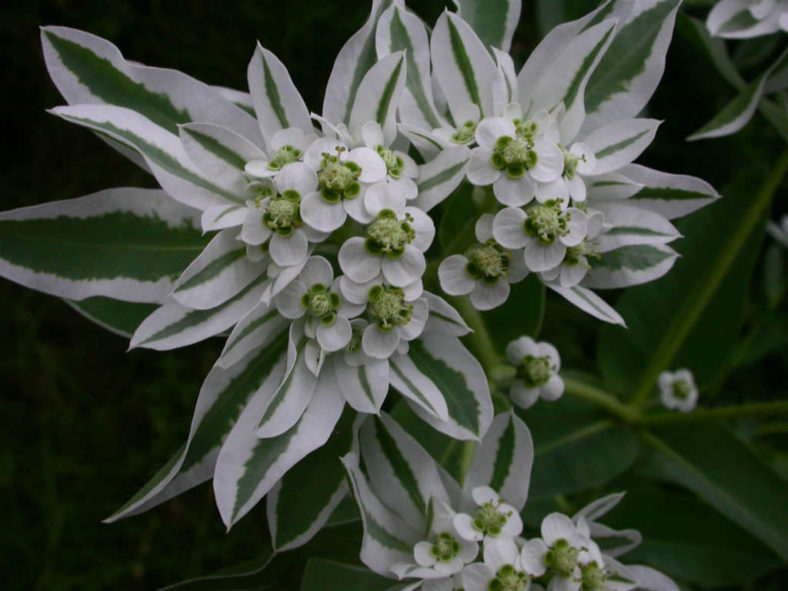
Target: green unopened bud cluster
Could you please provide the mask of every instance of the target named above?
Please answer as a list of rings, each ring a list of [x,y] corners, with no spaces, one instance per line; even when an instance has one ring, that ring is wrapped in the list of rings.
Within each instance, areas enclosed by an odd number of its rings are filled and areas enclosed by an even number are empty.
[[[475,134],[477,123],[472,121],[467,121],[460,125],[457,129],[451,136],[451,141],[458,144],[467,144],[475,138]]]
[[[340,295],[332,291],[323,284],[313,284],[307,293],[302,296],[301,302],[303,307],[308,311],[311,316],[322,324],[327,326],[332,325],[336,318],[336,313],[341,305],[341,299]]]
[[[400,325],[405,325],[410,321],[413,308],[411,304],[405,303],[403,290],[392,286],[376,285],[370,289],[368,296],[369,304],[368,308],[378,327],[383,331],[389,331]]]
[[[392,178],[397,179],[401,177],[404,166],[404,162],[403,159],[392,151],[381,145],[377,145],[375,149],[382,159],[386,166],[388,175]]]
[[[276,232],[281,236],[286,237],[292,234],[295,229],[303,225],[303,222],[300,215],[300,194],[292,189],[284,192],[281,196],[271,199],[263,216],[263,222],[265,226]]]
[[[415,232],[412,226],[413,218],[410,214],[406,214],[404,220],[398,220],[394,211],[385,208],[379,212],[375,221],[368,226],[367,230],[366,249],[373,254],[384,254],[390,258],[399,258],[403,253],[406,245],[410,243],[415,237]]]
[[[321,168],[317,175],[320,192],[324,200],[330,203],[335,203],[345,199],[353,199],[361,193],[361,186],[357,179],[361,176],[362,168],[353,161],[340,161],[340,154],[344,148],[337,148],[337,155],[324,153]]]
[[[430,554],[438,561],[443,562],[449,562],[460,553],[460,544],[451,534],[444,532],[437,536],[430,550]]]
[[[280,148],[275,156],[268,162],[268,168],[275,171],[279,170],[287,164],[298,161],[302,154],[301,150],[289,145],[285,145]]]
[[[535,150],[533,150],[533,143],[526,139],[519,137],[501,136],[496,142],[491,158],[491,163],[493,167],[504,172],[510,178],[514,179],[522,177],[525,172],[535,167],[538,161],[538,156]]]
[[[530,206],[527,210],[527,217],[524,222],[524,230],[526,234],[535,238],[543,245],[548,246],[552,244],[558,237],[566,235],[569,231],[567,226],[570,219],[570,214],[562,209],[561,204],[561,200],[549,200],[542,204],[537,204]]]
[[[466,273],[471,277],[489,285],[494,285],[500,280],[508,277],[511,255],[510,251],[504,248],[492,239],[484,243],[472,247],[465,253],[468,260],[466,267]]]
[[[529,587],[529,578],[527,574],[517,570],[511,565],[504,565],[496,572],[495,576],[488,584],[489,591],[526,591]]]

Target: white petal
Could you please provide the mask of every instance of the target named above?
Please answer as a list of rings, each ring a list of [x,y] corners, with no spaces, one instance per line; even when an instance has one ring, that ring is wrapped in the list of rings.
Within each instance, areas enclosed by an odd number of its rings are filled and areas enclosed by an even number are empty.
[[[516,131],[514,124],[509,120],[502,117],[490,117],[482,120],[478,125],[476,129],[476,139],[479,146],[489,150],[493,150],[499,138],[504,136],[511,137],[515,137]]]
[[[544,556],[548,549],[544,542],[539,537],[526,542],[521,548],[520,557],[522,567],[525,572],[534,577],[541,577],[546,571],[546,567],[544,563]]]
[[[571,545],[576,541],[577,535],[575,526],[569,517],[560,513],[551,513],[543,519],[541,526],[541,532],[544,542],[551,547],[559,540],[564,539]]]
[[[397,331],[393,330],[385,332],[380,330],[376,324],[370,324],[364,331],[362,338],[362,348],[367,355],[376,359],[387,359],[393,354],[400,342],[400,337]]]
[[[441,289],[446,293],[450,295],[465,295],[471,292],[475,288],[476,281],[467,274],[466,269],[468,262],[467,258],[461,255],[452,255],[444,260],[439,266],[438,273]]]
[[[412,340],[420,336],[424,329],[429,315],[429,306],[426,300],[421,299],[414,302],[410,320],[407,324],[401,326],[397,329],[400,335],[400,337],[408,341]]]
[[[508,206],[517,207],[524,205],[531,201],[534,197],[535,191],[534,183],[528,175],[524,175],[517,179],[512,179],[503,173],[493,185],[493,191],[497,200],[504,205]]]
[[[409,201],[415,199],[419,194],[417,186],[413,179],[418,176],[418,168],[416,168],[415,174],[411,176],[405,176],[405,172],[399,179],[393,179],[389,178],[388,182],[398,188],[398,189],[405,197]]]
[[[321,167],[324,152],[335,156],[337,152],[337,148],[341,148],[346,149],[346,146],[340,141],[334,138],[324,137],[316,140],[309,146],[304,155],[304,162],[317,172]]]
[[[343,275],[339,278],[341,291],[343,298],[354,304],[362,304],[367,305],[369,289],[377,282],[373,281],[361,284],[354,282],[348,277]]]
[[[575,143],[570,148],[569,152],[579,158],[576,169],[578,173],[585,175],[593,173],[597,160],[595,155],[591,149],[586,144],[580,143]]]
[[[477,530],[473,526],[473,520],[468,514],[462,513],[454,514],[453,521],[453,525],[459,536],[466,540],[480,541],[484,538],[483,533]]]
[[[279,193],[281,194],[289,190],[296,191],[299,195],[303,196],[316,190],[318,185],[317,176],[314,170],[307,165],[301,162],[293,162],[284,166],[275,178],[275,184]]]
[[[381,210],[386,209],[393,211],[399,219],[404,212],[406,204],[406,200],[404,195],[396,186],[389,183],[379,183],[369,188],[364,195],[363,199],[363,203],[366,210],[371,216],[376,217]]]
[[[531,238],[525,234],[524,225],[527,215],[523,210],[517,208],[507,207],[496,214],[493,223],[493,234],[497,242],[506,248],[514,249],[523,248],[531,242]]]
[[[402,255],[395,259],[384,257],[381,264],[382,272],[387,281],[392,285],[399,287],[403,287],[411,284],[415,281],[421,278],[426,268],[426,261],[422,252],[411,245],[407,245]]]
[[[561,263],[566,253],[566,247],[559,240],[555,240],[551,245],[545,246],[534,240],[525,248],[525,262],[528,268],[534,272],[546,271],[553,268]]]
[[[485,186],[494,183],[501,175],[501,171],[493,167],[491,161],[492,151],[484,148],[474,148],[471,152],[471,154],[466,172],[466,177],[470,183],[479,186]]]
[[[240,236],[242,241],[249,245],[258,246],[266,241],[271,235],[271,230],[263,224],[262,215],[262,211],[257,209],[249,209],[244,220]]]
[[[535,190],[535,198],[541,203],[551,200],[556,200],[560,199],[564,203],[568,202],[570,195],[569,187],[566,180],[561,176],[552,181],[547,183],[536,183]]]
[[[424,253],[431,245],[435,235],[435,226],[432,218],[421,209],[414,207],[406,207],[404,212],[411,216],[413,220],[410,224],[416,235],[409,245],[411,245]]]
[[[270,241],[269,250],[271,257],[275,263],[281,266],[288,266],[300,263],[307,258],[308,251],[308,242],[304,233],[296,229],[289,237],[283,237],[274,232]]]
[[[491,503],[496,504],[500,501],[500,497],[497,492],[488,486],[477,486],[471,491],[471,495],[474,501],[477,505],[481,506],[488,502]]]
[[[297,319],[304,315],[305,310],[301,303],[302,296],[307,292],[307,288],[305,284],[299,280],[295,280],[287,285],[276,297],[274,302],[280,314],[286,318],[293,319]]]
[[[343,224],[346,219],[347,215],[343,206],[342,202],[333,203],[329,203],[324,200],[319,192],[314,192],[308,194],[302,198],[300,210],[301,216],[304,221],[315,229],[324,232],[331,232],[339,228]]]
[[[315,284],[320,284],[327,287],[331,285],[333,281],[333,270],[329,262],[324,258],[320,256],[314,256],[309,258],[301,272],[299,279],[308,287],[310,287]]]
[[[475,234],[476,238],[480,243],[484,243],[493,238],[493,227],[494,215],[488,213],[480,216],[475,225]]]
[[[513,403],[521,408],[530,408],[539,398],[539,388],[527,388],[522,380],[516,380],[512,385],[510,391],[510,397]]]
[[[367,191],[366,187],[362,187],[362,192],[354,198],[350,199],[344,199],[342,203],[345,211],[351,218],[360,223],[367,224],[373,221],[374,217],[369,214],[364,205],[364,199]]]
[[[523,358],[529,355],[535,355],[537,352],[537,347],[535,341],[531,338],[527,336],[523,336],[511,342],[507,345],[506,350],[507,357],[512,364],[518,365],[522,362]]]
[[[367,251],[364,238],[356,236],[345,241],[339,251],[338,258],[340,266],[344,274],[353,281],[357,283],[365,283],[372,280],[380,274],[381,270],[381,256],[372,254]]]
[[[560,237],[561,242],[565,245],[570,247],[579,245],[586,236],[587,224],[587,215],[582,211],[575,208],[568,208],[567,213],[568,219],[567,224],[568,234]]]
[[[377,183],[383,181],[387,174],[387,169],[385,163],[376,151],[366,147],[352,149],[348,154],[346,160],[354,162],[361,167],[361,173],[359,177],[359,181],[365,183]]]
[[[564,388],[563,380],[558,375],[552,375],[546,384],[541,387],[540,392],[541,397],[549,401],[557,400],[563,394]]]
[[[500,507],[500,511],[504,513],[509,513],[505,524],[502,529],[503,533],[514,537],[521,534],[523,527],[522,519],[515,508],[503,502]]]
[[[468,102],[460,106],[456,110],[457,123],[461,125],[467,122],[477,123],[479,121],[481,113],[477,104]]]
[[[536,180],[540,182],[549,182],[556,179],[562,174],[564,167],[564,155],[556,143],[548,142],[536,141],[534,148],[537,153],[537,162],[535,166],[529,170],[530,175]]]
[[[494,576],[494,572],[491,568],[484,564],[476,563],[466,567],[462,573],[462,586],[465,591],[487,591],[489,582]]]
[[[324,351],[329,352],[337,351],[348,344],[352,335],[352,331],[350,323],[347,318],[339,315],[331,326],[327,326],[319,324],[316,330],[316,334],[317,342]]]
[[[485,311],[495,308],[503,304],[508,298],[510,291],[510,284],[506,281],[500,280],[491,286],[481,282],[476,282],[475,286],[470,295],[471,302],[476,310]]]
[[[417,543],[414,547],[414,556],[415,560],[420,566],[424,566],[426,567],[434,565],[436,561],[431,552],[432,544],[426,541],[422,541]]]
[[[377,121],[369,121],[362,125],[361,132],[362,139],[365,145],[370,148],[374,148],[380,145],[384,145],[384,138],[382,129],[380,125]]]
[[[559,283],[561,287],[572,287],[580,283],[585,277],[588,270],[582,259],[579,263],[572,265],[568,265],[564,264],[560,266],[559,277]],[[548,279],[548,281],[552,281],[552,279]]]
[[[569,195],[574,202],[584,202],[587,197],[587,190],[586,185],[582,177],[578,173],[571,179],[563,179]]]
[[[519,557],[519,553],[516,545],[513,539],[509,538],[498,538],[499,542],[492,544],[485,543],[484,548],[484,562],[497,571],[501,567],[505,565],[514,565]]]
[[[412,302],[422,296],[423,290],[423,285],[421,279],[419,279],[411,284],[403,287],[402,288],[404,292],[404,299],[408,302]]]

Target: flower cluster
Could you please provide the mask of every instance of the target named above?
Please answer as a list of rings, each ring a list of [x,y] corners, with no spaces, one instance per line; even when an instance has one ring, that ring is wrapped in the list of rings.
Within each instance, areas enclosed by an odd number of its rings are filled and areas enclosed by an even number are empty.
[[[706,24],[709,30],[713,35],[730,39],[739,39],[748,38],[771,34],[781,30],[788,33],[788,2],[784,0],[722,0],[713,7],[708,16]]]
[[[497,415],[485,437],[475,451],[463,488],[443,473],[422,447],[386,415],[357,423],[353,449],[343,459],[364,523],[363,563],[381,575],[404,580],[407,589],[485,591],[491,590],[524,591],[546,587],[550,591],[627,591],[638,588],[666,591],[679,589],[670,579],[648,567],[623,565],[614,558],[634,548],[640,541],[640,534],[633,530],[614,530],[596,522],[622,499],[623,493],[605,497],[580,510],[573,518],[554,512],[542,519],[540,536],[528,539],[522,537],[524,527],[520,514],[526,502],[534,449],[527,426],[512,413]],[[618,538],[624,542],[603,553],[594,538]],[[390,480],[382,480],[382,474],[395,474]]]

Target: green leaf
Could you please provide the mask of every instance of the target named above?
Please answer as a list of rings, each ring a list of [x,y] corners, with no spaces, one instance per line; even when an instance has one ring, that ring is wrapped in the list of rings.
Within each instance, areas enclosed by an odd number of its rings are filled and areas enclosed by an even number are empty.
[[[370,121],[374,121],[378,123],[383,131],[385,140],[388,146],[395,138],[397,133],[397,127],[396,115],[399,102],[405,82],[405,57],[403,53],[398,52],[385,57],[377,62],[367,73],[361,81],[350,115],[349,126],[353,133],[358,133],[364,124]]]
[[[525,335],[535,337],[538,333],[542,323],[544,313],[545,293],[544,285],[535,274],[531,274],[522,281],[511,286],[510,294],[506,302],[501,306],[492,310],[480,313],[491,334],[500,354],[503,355],[507,344],[518,337]]]
[[[204,247],[209,237],[201,234],[198,217],[195,212],[175,202],[162,190],[120,188],[106,190],[76,199],[47,203],[0,213],[0,275],[33,289],[74,300],[97,296],[136,302],[161,302],[173,288],[174,279]]]
[[[79,301],[66,301],[70,306],[87,318],[111,332],[127,338],[131,336],[144,319],[155,310],[156,305],[152,304],[126,302],[98,296]]]
[[[345,479],[345,472],[338,458],[349,451],[352,438],[352,413],[345,413],[336,427],[337,436],[333,437],[322,447],[313,452],[291,469],[272,490],[267,497],[267,509],[269,528],[274,548],[279,552],[300,546],[308,542],[325,525],[339,503],[347,494]],[[314,478],[317,473],[320,477]]]
[[[604,518],[604,524],[614,528],[634,528],[643,535],[642,544],[626,556],[627,563],[646,563],[670,575],[709,587],[724,587],[737,586],[780,566],[781,561],[774,553],[747,532],[724,518],[708,505],[692,495],[641,484],[629,490],[620,505]],[[671,501],[666,505],[665,499],[669,493]]]
[[[711,424],[696,424],[689,426],[664,428],[643,434],[644,439],[652,448],[645,470],[648,475],[680,484],[695,492],[721,513],[748,531],[775,551],[784,560],[788,560],[788,506],[785,501],[788,497],[788,483],[763,464],[753,451],[725,427]]]
[[[543,499],[558,494],[578,492],[607,482],[631,466],[637,455],[637,440],[631,431],[625,426],[615,423],[589,405],[567,397],[552,403],[539,403],[530,409],[517,411],[531,430],[534,444],[534,461],[529,493],[530,499]]]
[[[748,288],[748,283],[763,235],[760,217],[764,201],[753,200],[752,187],[758,180],[746,175],[725,193],[725,198],[679,223],[679,230],[687,237],[677,244],[681,255],[670,274],[657,282],[628,290],[619,300],[617,308],[629,325],[629,330],[606,327],[601,331],[598,344],[598,362],[607,384],[622,394],[637,394],[642,400],[654,388],[657,375],[666,369],[686,367],[693,371],[699,387],[709,383],[723,367],[737,339],[743,316]]]
[[[671,269],[678,255],[672,248],[662,244],[637,244],[622,247],[602,254],[597,258],[589,259],[591,268],[583,283],[586,287],[602,289],[626,287],[649,282],[661,277]]]
[[[521,10],[521,0],[488,0],[482,3],[472,0],[454,0],[458,13],[465,21],[469,23],[481,40],[488,46],[494,46],[508,53],[514,32],[519,22]]]
[[[380,576],[363,567],[348,565],[322,559],[310,558],[307,563],[301,584],[300,591],[324,591],[329,588],[343,591],[385,591],[392,586],[393,581]]]

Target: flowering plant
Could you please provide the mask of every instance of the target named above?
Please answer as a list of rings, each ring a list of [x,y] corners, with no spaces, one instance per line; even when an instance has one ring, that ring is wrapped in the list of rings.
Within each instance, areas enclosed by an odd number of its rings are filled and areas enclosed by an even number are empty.
[[[367,22],[343,45],[330,74],[320,114],[310,110],[281,59],[258,43],[248,64],[248,93],[209,86],[184,74],[130,62],[109,41],[75,29],[52,26],[40,30],[47,70],[66,102],[50,113],[90,130],[152,175],[161,189],[122,188],[0,213],[0,273],[15,282],[63,298],[89,318],[130,338],[130,347],[169,351],[219,336],[225,343],[198,394],[185,444],[108,522],[139,514],[209,480],[223,524],[231,528],[263,501],[273,554],[302,547],[318,536],[330,536],[344,509],[357,534],[355,552],[363,567],[310,561],[305,566],[302,589],[551,590],[678,589],[676,581],[709,581],[647,550],[636,557],[653,565],[624,565],[616,559],[642,542],[640,533],[598,522],[620,502],[616,479],[635,488],[635,503],[655,494],[639,474],[688,489],[711,506],[699,505],[713,527],[743,528],[768,555],[786,559],[788,532],[775,516],[785,514],[784,483],[717,419],[786,411],[784,403],[692,411],[702,390],[729,371],[722,360],[713,368],[693,346],[695,324],[728,322],[720,338],[729,355],[739,326],[712,302],[734,261],[749,271],[755,263],[737,260],[788,164],[784,156],[751,203],[721,197],[705,180],[636,163],[655,138],[661,121],[640,116],[659,84],[680,4],[679,0],[611,0],[549,31],[518,69],[509,51],[521,14],[520,1],[483,4],[459,0],[430,26],[400,0],[373,0]],[[600,379],[569,371],[553,343],[535,341],[546,299],[566,301],[560,312],[573,322],[598,322]],[[604,291],[642,286],[669,274],[679,256],[671,244],[685,233],[692,247],[667,296],[653,285],[627,291],[614,305]],[[741,478],[756,481],[763,498],[753,507],[747,490],[721,475],[716,453],[729,455]],[[724,128],[731,133],[749,119],[769,81],[782,76],[783,56],[759,79],[749,115]],[[767,571],[759,563],[734,575],[743,580]],[[722,251],[706,268],[703,253],[710,247]],[[141,308],[146,314],[128,325],[122,321]],[[709,205],[681,228],[676,221]],[[658,391],[668,411],[653,409]],[[259,573],[272,572],[266,555]],[[59,250],[39,247],[53,238]]]

